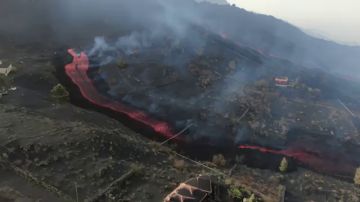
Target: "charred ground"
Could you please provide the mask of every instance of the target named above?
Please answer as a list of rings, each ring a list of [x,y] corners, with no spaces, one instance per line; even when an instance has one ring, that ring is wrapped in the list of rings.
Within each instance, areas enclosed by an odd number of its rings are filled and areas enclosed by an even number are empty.
[[[0,98],[1,180],[0,199],[11,201],[22,198],[41,199],[48,201],[59,201],[93,199],[105,201],[160,201],[180,182],[199,174],[210,173],[207,169],[182,159],[170,148],[161,146],[130,130],[115,119],[96,112],[93,108],[87,110],[68,103],[59,103],[51,99],[49,95],[51,88],[59,82],[53,60],[59,49],[63,50],[72,47],[82,50],[91,50],[93,36],[106,34],[111,38],[129,35],[132,29],[142,30],[138,27],[123,26],[121,30],[108,25],[106,19],[94,22],[87,26],[81,23],[81,29],[74,31],[75,26],[67,26],[55,30],[52,24],[39,23],[33,33],[26,37],[21,37],[2,32],[0,39],[0,58],[5,66],[12,64],[17,67],[17,72],[4,79],[8,83],[3,87],[9,92]],[[342,168],[350,162],[350,172],[345,172],[345,176],[328,177],[335,172],[313,172],[319,170],[299,167],[293,172],[281,174],[270,169],[249,168],[245,165],[252,165],[265,168],[270,164],[276,169],[282,157],[269,157],[259,153],[245,155],[252,150],[225,155],[225,164],[202,159],[205,164],[222,172],[232,174],[231,180],[223,180],[224,187],[236,184],[266,201],[281,201],[282,194],[286,185],[286,201],[358,201],[360,196],[359,189],[352,182],[353,166],[357,166],[358,130],[355,118],[339,103],[338,98],[357,115],[358,109],[357,84],[340,78],[334,77],[324,72],[295,65],[288,61],[262,55],[251,49],[237,46],[223,39],[216,34],[206,31],[213,46],[202,50],[193,47],[186,49],[194,51],[197,56],[188,67],[193,77],[193,82],[196,90],[205,92],[213,87],[212,83],[216,83],[219,75],[214,71],[231,76],[235,57],[235,68],[242,63],[249,76],[238,97],[235,92],[224,96],[209,93],[215,100],[219,100],[226,106],[236,106],[236,110],[218,112],[207,109],[210,113],[199,113],[200,117],[219,121],[218,125],[233,123],[247,126],[238,142],[248,144],[252,143],[277,149],[286,149],[290,146],[301,148],[309,146],[320,150],[331,157],[331,161],[338,163]],[[156,60],[150,62],[146,58],[157,58],[152,53],[160,55],[172,52],[167,49],[166,40],[159,50],[147,52],[136,59],[123,58],[130,68],[143,68],[149,65],[162,68]],[[280,88],[274,85],[274,77],[287,76],[295,84],[288,88]],[[115,180],[124,176],[130,176],[120,183],[107,189]],[[53,37],[55,32],[65,34],[61,39]],[[245,117],[238,121],[245,109],[249,109]],[[7,89],[12,86],[18,87],[14,92]],[[168,117],[161,114],[153,114],[161,118]],[[214,61],[220,54],[225,56]],[[349,86],[353,86],[352,91],[348,91]],[[204,30],[197,34],[203,36]],[[109,64],[108,69],[115,68]],[[264,159],[272,160],[267,163]],[[228,200],[223,198],[216,201]],[[227,197],[227,190],[223,191]],[[182,55],[177,52],[173,55]]]

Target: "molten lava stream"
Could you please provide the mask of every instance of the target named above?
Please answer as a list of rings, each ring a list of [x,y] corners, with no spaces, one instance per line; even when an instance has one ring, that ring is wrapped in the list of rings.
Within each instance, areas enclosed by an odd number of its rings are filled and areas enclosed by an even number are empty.
[[[84,98],[96,106],[110,110],[125,115],[130,119],[142,124],[151,129],[164,138],[172,138],[176,135],[170,125],[166,122],[154,119],[147,114],[141,111],[125,105],[123,103],[112,100],[100,94],[95,87],[92,80],[88,77],[87,73],[89,69],[89,60],[86,54],[82,52],[79,56],[74,50],[70,49],[67,51],[73,57],[73,61],[65,66],[65,71],[67,75],[71,79],[74,84],[78,86],[81,93]],[[276,150],[258,146],[240,145],[239,149],[246,149],[255,150],[260,152],[286,156],[295,159],[301,164],[306,165],[315,170],[333,175],[341,175],[352,176],[356,167],[345,158],[343,153],[341,154],[327,153],[326,150],[319,152],[315,149],[308,148],[304,149],[296,147],[297,146],[282,150]],[[184,139],[177,137],[173,140],[182,142]]]
[[[67,75],[71,79],[74,84],[78,86],[83,97],[94,105],[114,111],[127,116],[128,118],[146,126],[165,138],[172,138],[176,135],[173,131],[169,124],[163,121],[157,120],[150,117],[150,116],[143,112],[127,106],[120,102],[115,101],[111,100],[104,96],[100,94],[94,86],[92,80],[88,77],[87,72],[89,69],[89,60],[87,55],[83,51],[78,55],[73,49],[69,49],[68,52],[73,58],[72,63],[65,65],[65,71]],[[181,141],[180,137],[175,137],[174,140]]]
[[[307,166],[312,169],[319,172],[324,173],[331,175],[345,178],[349,178],[353,176],[354,172],[356,169],[356,165],[354,165],[350,162],[346,161],[344,156],[331,156],[325,153],[313,152],[309,150],[305,150],[296,148],[290,148],[281,150],[277,150],[259,146],[247,145],[241,145],[237,148],[242,149],[254,150],[263,153],[268,153],[278,155],[282,155],[294,159],[301,164]]]

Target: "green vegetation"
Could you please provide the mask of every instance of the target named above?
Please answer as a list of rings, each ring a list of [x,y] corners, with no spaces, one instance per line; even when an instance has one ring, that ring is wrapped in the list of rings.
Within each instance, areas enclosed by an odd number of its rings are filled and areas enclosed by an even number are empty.
[[[58,84],[54,86],[50,92],[51,97],[59,101],[64,101],[68,100],[69,96],[69,92],[67,91],[63,85],[59,84]]]
[[[281,160],[279,168],[280,172],[284,172],[283,173],[287,172],[288,166],[288,162],[286,158],[285,157]]]
[[[143,175],[144,167],[145,166],[139,163],[132,163],[130,166],[131,170],[133,170],[134,174],[140,176],[138,175]]]
[[[117,65],[120,69],[124,69],[128,67],[128,64],[124,61],[126,60],[120,59],[117,61]]]
[[[215,165],[220,166],[224,166],[226,165],[226,161],[225,157],[221,154],[217,154],[219,155],[214,155],[212,159],[212,161]]]
[[[237,199],[241,199],[244,198],[245,193],[244,195],[243,191],[244,192],[240,187],[232,186],[228,189],[228,192],[231,198]]]
[[[256,198],[255,194],[251,193],[251,192],[233,184],[229,187],[228,192],[229,196],[236,201],[251,202],[255,202],[259,201],[258,198]]]
[[[360,167],[358,168],[357,168],[355,173],[354,182],[355,184],[360,185]]]

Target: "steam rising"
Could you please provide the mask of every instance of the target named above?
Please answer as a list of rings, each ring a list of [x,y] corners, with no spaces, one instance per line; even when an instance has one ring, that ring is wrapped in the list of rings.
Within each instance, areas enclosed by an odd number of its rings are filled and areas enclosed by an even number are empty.
[[[296,28],[286,23],[267,16],[258,15],[227,5],[220,6],[204,2],[198,3],[192,0],[125,0],[121,1],[111,0],[72,0],[24,1],[2,0],[0,7],[0,39],[16,40],[20,44],[35,44],[34,47],[46,48],[56,46],[74,47],[80,50],[86,50],[90,57],[96,57],[101,67],[116,62],[117,58],[121,58],[135,67],[141,61],[148,66],[141,72],[134,72],[137,78],[147,84],[155,82],[150,69],[153,63],[167,66],[164,75],[176,72],[183,78],[193,78],[188,75],[188,67],[200,54],[208,55],[207,61],[217,59],[215,70],[222,71],[229,67],[230,62],[234,63],[234,71],[227,75],[222,72],[204,73],[217,83],[212,87],[216,92],[216,96],[231,100],[244,95],[244,87],[250,82],[265,77],[269,78],[284,74],[297,74],[307,67],[321,68],[325,71],[357,76],[359,72],[359,64],[360,48],[344,46],[309,37]],[[108,93],[115,96],[122,87],[146,94],[149,100],[139,100],[136,93],[120,97],[124,101],[141,108],[149,108],[150,112],[162,116],[168,112],[159,106],[169,106],[198,113],[205,111],[202,106],[211,106],[214,113],[204,122],[195,124],[199,128],[203,128],[202,135],[221,136],[221,132],[214,126],[217,120],[216,113],[241,115],[252,103],[242,103],[243,108],[235,108],[235,104],[221,100],[214,100],[210,103],[205,103],[204,98],[214,96],[213,92],[204,91],[194,96],[177,96],[183,92],[161,91],[157,89],[142,89],[140,85],[121,83],[113,84]],[[234,128],[237,140],[242,141],[248,137],[248,126]],[[338,93],[341,85],[327,84],[328,92]],[[175,124],[189,122],[188,115],[177,119]],[[104,71],[100,75],[107,79],[111,77],[111,73]],[[234,47],[232,42],[236,42],[240,47]],[[228,39],[220,39],[221,33]],[[273,66],[281,70],[275,73]],[[42,43],[45,37],[48,43]],[[346,96],[352,92],[344,92]],[[161,47],[167,50],[157,50]],[[331,99],[337,99],[332,94]],[[322,75],[321,71],[315,75]]]
[[[55,44],[62,45],[69,43],[85,46],[96,36],[114,37],[128,35],[134,30],[148,29],[154,32],[161,32],[162,28],[158,29],[158,25],[168,24],[179,36],[183,36],[187,29],[189,24],[198,24],[216,33],[223,33],[230,39],[242,45],[256,49],[264,53],[293,61],[297,64],[307,67],[314,67],[357,78],[360,73],[359,66],[360,48],[341,45],[327,41],[313,38],[308,36],[298,29],[282,21],[266,16],[249,13],[241,9],[227,5],[221,6],[205,2],[197,3],[192,0],[126,0],[122,1],[108,0],[101,1],[91,0],[68,0],[58,1],[54,0],[22,1],[2,0],[0,8],[0,35],[7,39],[25,43],[38,43],[44,46],[41,42],[44,36]]]

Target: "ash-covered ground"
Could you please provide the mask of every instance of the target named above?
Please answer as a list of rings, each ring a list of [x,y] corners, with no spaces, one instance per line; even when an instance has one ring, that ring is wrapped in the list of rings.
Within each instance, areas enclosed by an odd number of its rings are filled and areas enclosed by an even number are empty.
[[[218,177],[213,195],[207,201],[241,201],[254,195],[257,201],[360,201],[360,188],[352,182],[358,162],[359,134],[359,122],[358,83],[334,76],[322,70],[303,67],[285,59],[274,58],[247,47],[242,47],[214,32],[192,24],[184,27],[170,14],[163,26],[139,26],[138,17],[123,8],[98,7],[108,9],[108,14],[89,14],[88,7],[80,8],[81,3],[70,4],[60,8],[72,12],[66,16],[51,6],[52,2],[33,1],[9,6],[6,14],[8,29],[0,33],[0,68],[7,67],[11,64],[16,68],[7,76],[1,75],[0,79],[0,152],[0,201],[28,200],[33,201],[160,201],[183,181],[201,174],[208,174]],[[190,153],[194,150],[178,146],[173,142],[161,145],[144,134],[134,132],[113,116],[97,112],[96,107],[88,106],[84,109],[78,100],[59,101],[51,97],[50,92],[55,85],[62,82],[54,59],[59,53],[69,48],[87,52],[99,66],[91,75],[94,81],[101,80],[106,82],[105,88],[98,84],[98,90],[107,96],[140,109],[159,119],[168,121],[178,131],[191,124],[184,136],[188,141],[207,141],[211,147],[199,147],[197,152],[208,154],[199,156]],[[283,156],[289,160],[288,172],[278,171]],[[261,146],[260,152],[236,147],[241,146]],[[286,87],[274,79],[287,76]],[[161,5],[149,3],[148,9],[162,9]],[[276,150],[275,154],[263,153],[266,149]],[[132,6],[141,6],[135,0]],[[180,25],[174,28],[169,23]],[[158,18],[144,20],[152,22]]]

